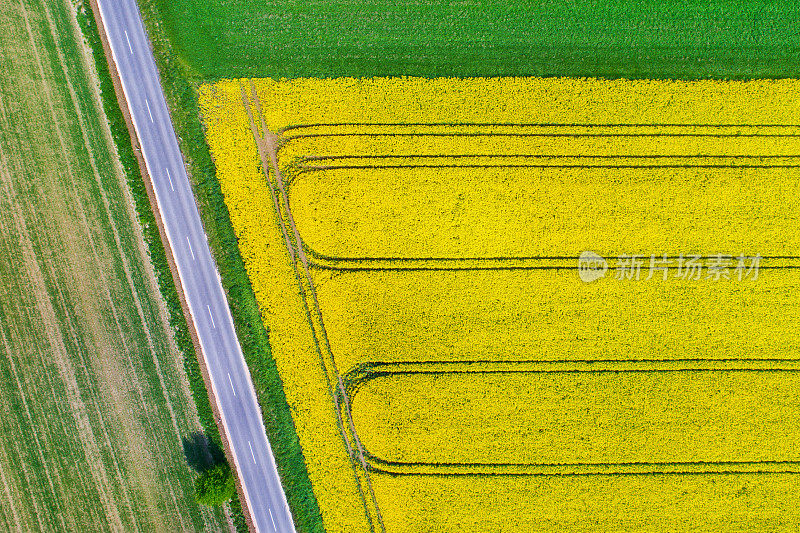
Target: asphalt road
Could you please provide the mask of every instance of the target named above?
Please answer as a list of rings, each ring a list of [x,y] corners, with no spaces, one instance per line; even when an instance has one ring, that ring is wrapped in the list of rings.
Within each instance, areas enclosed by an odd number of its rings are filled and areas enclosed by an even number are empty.
[[[232,319],[216,266],[210,251],[182,158],[144,26],[135,0],[98,0],[100,12],[147,167],[153,183],[158,204],[202,349],[238,473],[243,486],[247,506],[259,532],[294,532],[294,526],[265,430],[250,375],[234,330]]]

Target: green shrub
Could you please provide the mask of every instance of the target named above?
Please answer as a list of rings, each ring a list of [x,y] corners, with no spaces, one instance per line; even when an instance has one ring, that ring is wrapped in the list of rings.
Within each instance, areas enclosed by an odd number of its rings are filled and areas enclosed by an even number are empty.
[[[236,490],[235,485],[235,480],[229,465],[225,462],[217,465],[205,471],[198,476],[195,481],[195,497],[197,502],[210,507],[221,506],[223,505],[234,496]]]

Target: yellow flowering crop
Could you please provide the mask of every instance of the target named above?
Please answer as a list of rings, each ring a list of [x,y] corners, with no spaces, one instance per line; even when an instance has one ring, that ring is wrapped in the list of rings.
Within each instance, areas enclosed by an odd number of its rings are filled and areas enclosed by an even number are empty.
[[[325,383],[325,376],[314,356],[314,342],[298,293],[298,287],[288,259],[288,253],[278,230],[277,221],[263,177],[237,86],[222,86],[218,92],[214,87],[201,102],[208,133],[208,140],[245,263],[266,325],[269,329],[271,349],[284,384],[284,390],[293,413],[296,428],[303,447],[310,478],[326,524],[334,531],[367,531],[367,525],[356,483],[350,462],[343,448],[334,423],[335,414]]]
[[[652,372],[616,372],[616,365],[598,372],[588,365],[579,372],[550,369],[543,373],[537,365],[504,364],[477,370],[465,364],[431,370],[422,365],[402,365],[362,385],[351,397],[356,427],[366,449],[383,460],[409,463],[409,471],[435,471],[434,463],[491,464],[520,471],[528,464],[579,464],[592,463],[760,461],[764,459],[800,461],[800,450],[796,446],[800,431],[793,421],[800,417],[800,406],[792,393],[800,387],[798,372],[775,372],[767,381],[761,372],[675,368]]]
[[[757,280],[699,281],[676,279],[662,280],[661,273],[648,280],[646,268],[640,281],[605,279],[589,284],[581,282],[574,270],[499,270],[355,272],[335,275],[319,284],[318,296],[326,318],[332,349],[346,369],[365,361],[387,361],[568,360],[681,358],[700,359],[795,358],[800,349],[800,341],[794,333],[800,320],[800,309],[786,302],[796,302],[800,271],[793,269],[762,270]]]
[[[300,124],[396,123],[513,124],[531,123],[542,124],[795,124],[797,82],[793,80],[767,80],[728,83],[715,81],[597,80],[562,78],[483,78],[463,79],[385,78],[363,79],[343,78],[332,80],[308,78],[282,81],[253,80],[262,100],[267,127],[273,131]],[[215,86],[219,88],[231,83],[223,81]]]
[[[491,160],[487,167],[351,168],[304,172],[294,179],[290,188],[290,204],[306,246],[318,254],[333,257],[482,257],[576,256],[583,250],[593,249],[602,255],[659,251],[670,253],[754,253],[759,246],[777,255],[799,255],[800,233],[792,230],[800,216],[800,179],[800,168],[611,168],[528,168],[523,161],[519,167],[490,166],[498,162]],[[421,163],[404,160],[402,164],[412,165]]]
[[[703,82],[552,79],[441,79],[228,80],[201,87],[201,107],[221,186],[270,338],[326,528],[330,531],[587,531],[674,530],[769,530],[800,525],[798,478],[797,430],[798,268],[800,133],[796,81]],[[722,280],[648,276],[649,254],[719,254],[731,255],[731,264]],[[610,260],[606,278],[587,284],[578,279],[577,255],[591,249]],[[644,256],[640,280],[614,278],[624,253]],[[740,280],[733,268],[736,254],[761,255],[762,271]]]

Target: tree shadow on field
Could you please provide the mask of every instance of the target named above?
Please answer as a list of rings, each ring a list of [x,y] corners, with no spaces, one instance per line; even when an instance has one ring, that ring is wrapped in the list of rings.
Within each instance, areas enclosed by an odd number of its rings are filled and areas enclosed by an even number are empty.
[[[202,432],[196,432],[182,438],[183,450],[186,461],[189,467],[199,473],[202,473],[219,464],[226,462],[226,458],[222,449]]]

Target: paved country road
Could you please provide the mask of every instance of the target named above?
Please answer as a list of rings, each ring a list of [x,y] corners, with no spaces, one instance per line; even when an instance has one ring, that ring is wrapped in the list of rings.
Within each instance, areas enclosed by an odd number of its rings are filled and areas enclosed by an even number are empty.
[[[256,529],[261,532],[293,532],[294,526],[266,434],[250,375],[237,339],[227,301],[210,251],[179,148],[147,36],[135,0],[98,0],[100,18],[105,29],[149,174],[152,180],[159,209],[199,339],[221,417],[245,496],[245,502]]]

